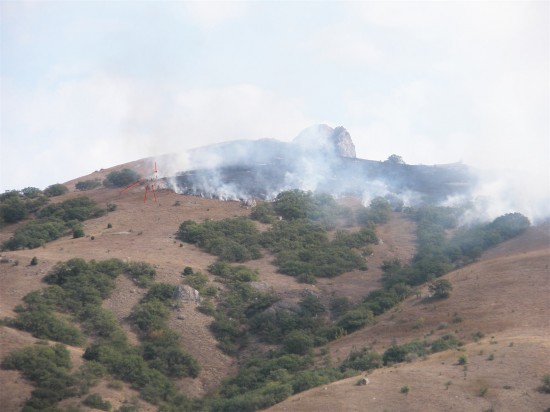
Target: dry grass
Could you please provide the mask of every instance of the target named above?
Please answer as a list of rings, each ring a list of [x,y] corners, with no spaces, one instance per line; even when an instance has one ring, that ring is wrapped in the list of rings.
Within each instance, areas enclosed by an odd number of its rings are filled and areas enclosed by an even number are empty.
[[[444,276],[453,283],[454,288],[450,299],[438,301],[412,297],[390,312],[379,317],[376,324],[331,343],[330,354],[333,360],[343,360],[351,350],[371,344],[381,353],[395,341],[400,344],[416,339],[433,340],[445,333],[455,333],[467,343],[460,351],[453,350],[431,355],[428,359],[377,370],[369,376],[369,386],[355,386],[357,376],[296,395],[273,407],[268,411],[329,411],[333,412],[374,410],[403,411],[446,411],[450,410],[471,411],[527,411],[544,410],[548,405],[548,396],[535,391],[544,375],[550,372],[550,306],[548,298],[550,294],[550,234],[547,226],[530,228],[524,235],[506,242],[485,254],[480,261]],[[469,358],[465,369],[457,364],[457,359],[464,353]],[[473,334],[484,332],[484,338],[474,343]],[[406,384],[411,389],[407,395],[399,391]],[[456,323],[451,322],[456,312],[463,321]],[[422,327],[417,327],[419,318],[423,318]],[[487,360],[492,353],[493,360]]]
[[[541,395],[533,391],[542,375],[550,371],[545,362],[548,358],[548,265],[550,256],[547,228],[533,228],[526,234],[487,253],[480,262],[447,275],[454,287],[451,298],[440,302],[412,298],[378,319],[377,324],[332,343],[329,351],[334,361],[345,358],[353,346],[358,348],[376,341],[375,348],[382,351],[395,339],[401,343],[433,333],[430,338],[455,330],[464,339],[471,341],[471,334],[482,330],[486,336],[481,344],[471,343],[466,346],[470,361],[467,379],[463,379],[462,370],[453,364],[458,356],[456,352],[437,354],[424,361],[376,371],[369,377],[371,384],[366,387],[357,387],[353,378],[295,396],[271,410],[317,411],[390,410],[485,410],[494,405],[495,410],[542,410]],[[181,272],[186,265],[203,272],[216,258],[175,239],[174,235],[183,220],[219,219],[250,214],[238,203],[177,195],[167,190],[157,191],[158,202],[143,202],[144,187],[137,186],[122,194],[116,189],[98,189],[81,193],[73,191],[54,200],[60,201],[80,195],[90,196],[101,205],[116,203],[117,211],[84,223],[86,237],[77,239],[66,237],[50,243],[43,248],[4,253],[8,258],[19,261],[19,265],[0,264],[0,317],[14,316],[13,309],[27,293],[45,286],[40,280],[57,263],[77,256],[87,259],[119,258],[126,260],[144,260],[156,266],[158,282],[177,284],[181,281]],[[406,261],[414,254],[414,224],[399,214],[393,214],[391,221],[376,230],[383,242],[373,247],[374,254],[368,257],[369,270],[349,272],[333,279],[322,279],[315,285],[298,284],[293,278],[276,273],[269,256],[246,264],[260,272],[260,284],[290,298],[296,298],[303,289],[314,290],[327,300],[332,296],[347,296],[355,302],[380,285],[380,265],[383,260],[396,257]],[[172,314],[169,325],[182,336],[182,345],[201,363],[202,371],[197,379],[181,379],[177,385],[189,396],[203,396],[236,370],[236,360],[222,353],[208,329],[211,319],[196,311],[194,304],[186,304]],[[104,307],[114,312],[133,343],[137,341],[125,320],[133,306],[144,293],[128,279],[120,277],[112,296],[104,302]],[[18,372],[0,370],[0,404],[6,412],[19,410],[32,387],[20,377]],[[35,341],[29,334],[2,327],[0,334],[2,354]],[[136,393],[125,386],[115,390],[104,382],[95,389],[116,408],[125,400],[135,399]],[[496,351],[492,363],[475,355],[480,349]],[[121,166],[96,172],[79,180],[102,178],[110,171],[128,166]],[[9,226],[0,231],[0,242],[8,239],[16,226]],[[82,348],[71,348],[74,361],[78,365]],[[146,161],[139,163],[141,175],[146,175],[150,167]],[[484,398],[476,394],[482,384],[489,388]],[[451,320],[456,311],[464,320],[454,325]],[[404,385],[410,385],[410,393],[406,396],[398,390]],[[38,256],[38,266],[28,266],[32,256]],[[357,200],[345,199],[347,206],[358,207]],[[141,403],[140,410],[153,410],[153,406]],[[78,399],[64,400],[63,405],[77,404]],[[446,391],[443,383],[450,380],[454,383]],[[447,322],[448,328],[438,329],[441,322]],[[422,327],[412,328],[423,317]],[[487,343],[495,335],[496,344]],[[502,389],[502,385],[511,385],[513,389]],[[67,184],[73,189],[76,180]]]

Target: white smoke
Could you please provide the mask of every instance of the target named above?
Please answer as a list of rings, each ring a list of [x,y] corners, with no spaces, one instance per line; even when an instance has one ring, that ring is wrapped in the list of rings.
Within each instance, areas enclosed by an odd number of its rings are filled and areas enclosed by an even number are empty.
[[[393,204],[414,207],[429,199],[439,198],[439,205],[461,207],[466,211],[462,219],[465,223],[491,220],[506,213],[519,212],[536,222],[550,216],[550,202],[548,177],[542,175],[538,182],[530,175],[507,171],[482,172],[466,168],[462,165],[428,166],[392,165],[388,162],[375,162],[358,159],[342,158],[331,143],[329,138],[334,129],[323,124],[304,130],[290,143],[269,139],[236,141],[204,147],[178,155],[163,156],[158,162],[162,167],[158,177],[167,177],[168,185],[177,192],[229,200],[248,199],[252,197],[260,197],[266,200],[273,200],[279,192],[292,189],[329,193],[336,197],[353,194],[361,197],[363,205],[368,205],[375,197],[384,197]],[[457,176],[468,181],[448,181],[440,186],[430,187],[427,193],[415,179],[427,178],[433,186],[439,176],[446,173],[452,177]],[[468,180],[467,171],[476,175]],[[250,186],[255,186],[255,193]]]

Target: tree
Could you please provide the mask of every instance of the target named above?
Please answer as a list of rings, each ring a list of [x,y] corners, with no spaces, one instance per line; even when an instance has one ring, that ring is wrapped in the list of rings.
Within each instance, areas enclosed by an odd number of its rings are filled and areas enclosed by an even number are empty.
[[[386,162],[394,164],[405,164],[402,157],[398,155],[394,154],[390,155],[386,161]]]
[[[430,283],[429,288],[430,294],[434,297],[438,299],[443,299],[449,297],[452,290],[452,284],[446,279],[437,279]]]
[[[80,191],[84,191],[93,189],[98,187],[101,186],[101,181],[98,179],[94,179],[92,180],[88,180],[80,181],[76,183],[75,188]]]
[[[283,344],[286,351],[290,353],[300,355],[304,355],[308,353],[312,348],[314,344],[313,338],[309,335],[303,332],[298,330],[294,330],[286,336]]]
[[[108,174],[102,184],[107,187],[124,187],[129,185],[137,181],[141,177],[137,173],[130,169],[126,168],[119,171],[114,171]]]
[[[45,189],[43,193],[48,197],[53,197],[62,195],[68,192],[69,190],[65,185],[61,184],[54,184],[49,186]]]
[[[27,187],[21,190],[21,194],[27,198],[34,198],[42,194],[41,190],[35,187]]]
[[[11,197],[5,201],[4,200],[0,206],[0,216],[4,222],[9,223],[15,223],[22,220],[27,216],[28,210],[26,204],[18,197]]]

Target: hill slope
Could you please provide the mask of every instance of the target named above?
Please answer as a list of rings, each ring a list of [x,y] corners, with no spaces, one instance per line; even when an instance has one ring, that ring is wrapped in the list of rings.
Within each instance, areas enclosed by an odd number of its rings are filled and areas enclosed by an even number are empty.
[[[471,403],[457,403],[456,409],[469,410],[472,404],[483,409],[491,395],[505,406],[508,394],[528,393],[529,397],[514,410],[538,408],[547,397],[534,392],[543,374],[550,372],[544,363],[548,350],[548,266],[550,255],[548,226],[531,229],[525,234],[486,253],[479,262],[447,275],[455,287],[452,296],[446,301],[434,302],[421,298],[411,298],[395,309],[379,317],[376,324],[333,342],[328,348],[334,363],[344,359],[352,348],[360,348],[375,341],[374,348],[383,352],[395,339],[399,344],[428,335],[430,340],[453,329],[465,342],[472,342],[472,333],[483,332],[486,336],[479,347],[477,342],[466,345],[472,365],[466,380],[459,385],[456,377],[464,371],[450,364],[459,356],[455,351],[434,355],[427,360],[397,367],[405,381],[392,379],[398,374],[391,369],[376,370],[370,379],[387,398],[375,397],[390,410],[400,410],[400,400],[407,406],[414,395],[424,407],[437,390],[441,389],[439,372],[454,382],[448,391],[455,390]],[[128,261],[148,261],[157,269],[157,282],[180,284],[181,272],[186,265],[204,273],[215,257],[198,250],[195,246],[174,240],[174,234],[184,220],[200,221],[247,215],[251,212],[237,202],[178,195],[168,190],[157,191],[158,203],[143,200],[144,186],[137,186],[124,193],[116,189],[95,189],[84,193],[71,192],[52,200],[60,201],[82,195],[89,196],[101,205],[117,203],[117,210],[102,217],[84,222],[86,237],[75,239],[64,237],[37,249],[4,253],[7,263],[0,264],[0,317],[14,316],[13,309],[28,292],[45,287],[41,279],[57,262],[76,257],[99,260],[116,257]],[[380,263],[395,256],[406,262],[414,253],[414,223],[395,212],[388,223],[377,227],[377,234],[384,241],[373,247],[373,255],[367,258],[368,271],[355,270],[332,279],[320,279],[316,285],[299,284],[293,278],[277,273],[269,255],[246,265],[260,270],[260,283],[290,299],[296,299],[302,290],[309,289],[327,299],[334,295],[347,296],[354,302],[380,285]],[[208,327],[212,319],[195,310],[195,304],[190,302],[171,314],[170,326],[181,335],[184,348],[198,360],[203,370],[197,379],[183,378],[177,384],[189,396],[201,396],[217,386],[223,378],[236,372],[238,360],[221,353]],[[114,313],[132,341],[136,339],[126,319],[132,307],[144,293],[127,278],[120,277],[113,295],[102,305]],[[326,387],[335,403],[331,404],[324,395],[325,410],[352,410],[354,404],[365,406],[365,388],[354,387],[356,377]],[[18,372],[0,370],[0,385],[7,389],[0,392],[0,402],[6,411],[19,410],[31,389]],[[35,339],[25,333],[2,327],[0,337],[1,356],[15,348],[33,343]],[[108,388],[103,381],[98,390],[117,408],[124,400],[136,396],[126,385],[119,393]],[[279,406],[301,411],[324,409],[308,409],[308,395],[317,393],[315,389],[289,399]],[[535,366],[531,375],[520,377],[525,383],[502,383],[494,377],[503,373],[513,376],[523,369],[518,367],[522,363]],[[486,354],[498,349],[493,363],[479,360],[479,367],[474,367],[475,353],[483,349]],[[485,398],[475,397],[477,378],[487,380],[490,390]],[[99,171],[79,180],[104,177],[109,171],[129,166],[122,165],[115,168]],[[0,241],[6,240],[18,225],[10,225],[0,231]],[[399,388],[406,384],[412,387],[407,397],[399,393]],[[79,362],[81,349],[75,347],[72,351],[75,365]],[[341,199],[349,207],[359,207],[359,200]],[[145,161],[137,165],[144,176],[148,166]],[[495,366],[500,352],[509,360]],[[38,266],[27,265],[34,255],[38,258]],[[452,323],[455,312],[462,318],[462,323]],[[432,410],[445,410],[447,398],[441,397],[443,408],[436,407]],[[141,410],[153,410],[152,406],[142,402]],[[428,383],[420,388],[414,383],[423,379]],[[511,385],[514,389],[500,390],[498,385]],[[443,361],[449,369],[437,369]],[[356,400],[349,391],[361,395]],[[491,365],[492,369],[483,370],[483,365]],[[73,189],[76,180],[67,184]],[[440,329],[443,321],[448,325]]]
[[[390,312],[380,316],[375,324],[330,344],[330,354],[334,360],[343,360],[352,349],[358,349],[370,344],[381,353],[394,342],[402,344],[416,338],[432,340],[441,335],[454,331],[467,344],[459,351],[453,350],[431,355],[427,359],[376,370],[369,375],[369,386],[356,386],[357,376],[296,395],[273,407],[268,411],[350,411],[377,410],[400,411],[440,411],[455,410],[542,411],[550,405],[550,398],[536,390],[545,374],[550,373],[550,302],[548,298],[550,294],[550,234],[548,225],[530,228],[526,233],[487,252],[478,262],[446,275],[454,287],[451,298],[437,302],[426,298],[412,297]],[[457,365],[457,359],[464,354],[468,355],[467,367]],[[473,335],[480,332],[485,336],[477,342],[473,342]],[[399,389],[406,385],[411,388],[406,396]]]

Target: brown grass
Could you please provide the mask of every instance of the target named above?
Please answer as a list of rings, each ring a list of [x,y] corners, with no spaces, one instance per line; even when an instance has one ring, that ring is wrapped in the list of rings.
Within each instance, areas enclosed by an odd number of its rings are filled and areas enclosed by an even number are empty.
[[[530,228],[524,235],[504,243],[485,254],[479,262],[446,275],[454,287],[451,297],[445,300],[434,301],[429,299],[412,297],[390,312],[380,316],[375,324],[330,344],[330,355],[335,362],[344,359],[352,349],[358,349],[371,344],[381,353],[394,342],[402,344],[414,339],[435,340],[438,336],[451,332],[456,334],[467,343],[460,351],[453,350],[431,355],[425,360],[376,370],[369,376],[370,384],[366,386],[355,386],[358,376],[296,395],[267,410],[272,411],[362,411],[366,410],[421,411],[471,410],[524,411],[544,410],[548,405],[548,396],[535,391],[544,375],[550,372],[550,304],[550,282],[548,265],[550,261],[550,234],[546,226]],[[457,364],[458,357],[465,353],[468,357],[467,370]],[[478,342],[474,342],[473,333],[482,332],[486,336]],[[401,393],[400,388],[406,384],[411,388],[408,395]],[[455,312],[462,318],[462,322],[452,323]],[[488,388],[484,396],[480,396],[480,388]],[[486,360],[491,353],[494,357],[493,361]],[[444,385],[452,381],[447,391]]]
[[[376,371],[369,377],[371,384],[366,387],[357,387],[353,378],[298,395],[271,409],[301,411],[408,410],[484,410],[495,404],[495,410],[541,410],[540,396],[533,391],[543,373],[550,373],[543,355],[548,355],[548,266],[549,260],[548,229],[533,228],[528,233],[489,252],[477,263],[447,275],[454,287],[452,296],[443,302],[411,298],[392,311],[379,317],[376,324],[332,343],[329,348],[333,361],[343,360],[353,347],[358,348],[374,342],[376,350],[383,351],[395,339],[400,343],[426,336],[430,339],[455,330],[460,337],[470,342],[472,333],[483,331],[486,337],[481,344],[471,343],[466,346],[470,361],[467,380],[463,379],[461,369],[453,364],[458,356],[456,352],[437,354],[424,361]],[[47,244],[43,248],[3,253],[20,264],[0,264],[0,317],[14,316],[13,309],[27,293],[45,286],[40,280],[56,263],[70,258],[144,260],[156,266],[158,282],[181,283],[181,272],[186,265],[204,273],[215,258],[188,244],[177,241],[174,235],[183,220],[219,219],[250,214],[238,203],[177,195],[167,190],[157,190],[157,204],[149,195],[147,203],[143,202],[144,186],[137,186],[126,192],[103,188],[81,193],[73,191],[54,200],[59,201],[81,195],[90,196],[100,204],[116,203],[117,211],[84,223],[86,237],[77,239],[66,237]],[[414,253],[414,224],[396,212],[388,224],[378,227],[377,232],[382,241],[367,259],[369,270],[349,272],[333,279],[320,279],[316,285],[299,284],[293,278],[277,273],[269,255],[246,264],[260,272],[259,286],[272,289],[286,298],[296,299],[304,289],[316,291],[327,301],[333,296],[346,296],[355,302],[380,285],[380,264],[386,259],[397,257],[406,262]],[[219,351],[208,327],[211,319],[195,310],[195,304],[186,304],[173,312],[169,325],[182,336],[182,346],[200,361],[202,371],[197,379],[182,379],[177,384],[188,396],[201,396],[217,386],[222,379],[236,371],[237,361]],[[104,307],[112,311],[127,332],[132,343],[138,341],[125,320],[144,292],[129,279],[120,277],[113,295],[104,302]],[[18,411],[32,389],[17,372],[0,370],[0,403],[3,411]],[[2,327],[0,334],[2,354],[35,341],[29,334]],[[125,400],[135,399],[136,393],[125,385],[120,389],[109,388],[104,381],[92,392],[98,392],[116,408]],[[489,362],[474,354],[482,349],[495,351],[495,361]],[[0,242],[9,238],[16,226],[7,226],[0,233]],[[79,180],[102,178],[114,168],[96,172]],[[476,396],[480,384],[490,387],[485,397]],[[71,348],[76,366],[83,348]],[[409,395],[401,394],[398,389],[407,383],[411,388]],[[454,324],[450,321],[456,311],[462,318],[462,322]],[[139,173],[146,175],[150,167],[143,161]],[[38,256],[38,266],[28,266],[32,256]],[[357,208],[357,200],[345,199],[347,205]],[[63,401],[62,406],[76,404],[77,398]],[[141,403],[140,410],[153,410],[153,406]],[[453,382],[447,391],[443,386],[449,379]],[[446,329],[437,329],[442,322],[448,322]],[[514,388],[505,390],[501,386],[510,384]],[[419,317],[423,319],[422,326],[416,327]],[[496,344],[487,343],[495,335]],[[73,189],[76,180],[67,184]]]

